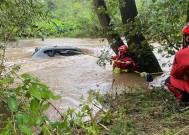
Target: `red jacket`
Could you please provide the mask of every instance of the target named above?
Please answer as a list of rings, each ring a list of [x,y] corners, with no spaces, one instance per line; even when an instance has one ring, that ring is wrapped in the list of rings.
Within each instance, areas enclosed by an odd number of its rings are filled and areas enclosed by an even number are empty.
[[[189,48],[187,47],[183,49],[178,51],[175,55],[175,56],[171,70],[170,75],[171,73],[171,77],[170,79],[171,83],[175,88],[185,91],[189,92]]]
[[[132,58],[128,56],[123,57],[125,56],[122,57],[118,55],[114,56],[112,58],[113,62],[114,60],[113,68],[117,67],[121,69],[125,69],[134,70],[136,69],[136,65]]]

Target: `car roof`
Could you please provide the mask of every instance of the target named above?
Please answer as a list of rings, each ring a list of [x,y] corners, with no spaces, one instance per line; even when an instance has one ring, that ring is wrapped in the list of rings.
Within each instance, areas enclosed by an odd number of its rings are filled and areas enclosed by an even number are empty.
[[[82,49],[77,47],[71,46],[44,46],[40,47],[36,47],[35,50],[35,51],[32,55],[33,58],[44,58],[48,56],[45,54],[44,53],[48,51],[59,51],[57,50],[64,51],[73,51],[82,52]]]

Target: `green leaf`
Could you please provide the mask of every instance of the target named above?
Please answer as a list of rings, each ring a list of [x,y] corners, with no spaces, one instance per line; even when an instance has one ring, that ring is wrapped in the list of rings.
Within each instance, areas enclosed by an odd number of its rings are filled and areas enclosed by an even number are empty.
[[[163,62],[162,67],[164,67],[168,64],[166,63],[164,63]]]
[[[59,95],[53,95],[51,98],[55,100],[57,100],[61,98],[61,96]]]
[[[41,96],[45,99],[49,99],[51,95],[50,91],[46,90],[42,90],[41,92]]]
[[[30,85],[29,91],[31,95],[39,100],[41,100],[41,94],[36,86],[32,85],[31,87]]]
[[[9,108],[12,112],[16,112],[18,108],[18,103],[15,98],[11,97],[8,97],[7,103]]]
[[[109,129],[104,125],[100,123],[97,123],[105,129],[109,131]]]
[[[20,131],[28,135],[32,135],[32,133],[30,129],[25,125],[19,124],[18,127]]]
[[[28,89],[28,85],[24,84],[22,87],[22,89],[27,91]]]
[[[14,78],[10,77],[9,78],[5,78],[1,81],[1,85],[2,84],[12,83],[14,80]]]
[[[19,86],[14,90],[16,91],[14,91],[16,95],[19,95],[20,94],[20,90],[23,88],[20,86]]]
[[[31,98],[31,95],[29,91],[27,93],[26,91],[25,97],[29,98],[27,99]]]
[[[21,124],[25,123],[23,121],[23,114],[21,112],[17,112],[19,113],[16,113],[16,117],[18,122]]]
[[[31,117],[27,114],[22,112],[18,112],[17,114],[16,112],[16,117],[18,122],[21,124],[33,124],[33,121]]]
[[[173,50],[168,50],[168,54],[174,55],[175,53],[175,51]]]
[[[33,98],[30,104],[30,109],[33,115],[36,114],[37,110],[38,112],[39,105],[40,103],[38,99],[34,98],[34,100]]]
[[[25,79],[30,79],[36,82],[40,82],[39,81],[37,78],[33,77],[30,75],[26,73],[24,74],[22,74],[21,77]]]
[[[52,91],[48,90],[44,89],[46,90],[42,90],[41,92],[41,96],[46,99],[53,98],[51,99],[57,100],[61,98],[62,97],[58,95],[54,95],[54,93]]]
[[[6,126],[3,131],[2,133],[1,131],[1,135],[10,135],[11,129],[11,123],[12,125],[11,121],[8,121],[7,125]]]
[[[77,125],[83,128],[85,128],[85,127],[81,119],[77,119],[76,122]]]
[[[45,89],[48,89],[48,86],[39,82],[36,83],[36,84]]]
[[[22,74],[21,77],[25,79],[28,79],[32,77],[30,75],[25,73],[26,74]]]
[[[83,112],[87,111],[85,110],[89,111],[90,109],[89,105],[84,105],[81,110]]]
[[[40,116],[35,117],[35,123],[38,125],[40,125],[45,121],[43,117],[39,115]]]
[[[42,108],[42,112],[47,110],[49,107],[49,103],[47,103],[43,105]]]
[[[11,129],[10,127],[9,129],[7,129],[2,132],[1,131],[1,135],[10,135]]]

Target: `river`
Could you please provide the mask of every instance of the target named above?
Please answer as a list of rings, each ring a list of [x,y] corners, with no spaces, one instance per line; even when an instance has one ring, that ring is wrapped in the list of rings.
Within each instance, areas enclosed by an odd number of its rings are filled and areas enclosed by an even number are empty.
[[[108,48],[108,42],[103,39],[92,39],[86,38],[82,39],[78,38],[49,38],[42,41],[39,39],[34,39],[22,40],[17,43],[7,47],[6,52],[7,63],[11,65],[12,64],[17,64],[21,66],[19,74],[25,73],[29,73],[38,78],[44,83],[52,89],[56,94],[61,95],[61,99],[53,102],[57,109],[63,112],[69,107],[77,108],[80,103],[80,98],[82,95],[86,96],[89,90],[100,91],[101,93],[105,93],[111,91],[115,91],[119,92],[127,86],[149,87],[144,78],[140,77],[140,75],[136,73],[118,74],[114,74],[112,71],[112,65],[107,64],[105,68],[99,66],[95,63],[98,59],[96,56],[100,55],[101,51]],[[66,56],[52,57],[44,59],[36,58],[31,58],[31,55],[34,51],[36,47],[49,46],[73,46],[81,48],[88,50],[86,54],[77,55],[73,56]],[[59,116],[51,110],[48,113],[53,119],[57,119]]]

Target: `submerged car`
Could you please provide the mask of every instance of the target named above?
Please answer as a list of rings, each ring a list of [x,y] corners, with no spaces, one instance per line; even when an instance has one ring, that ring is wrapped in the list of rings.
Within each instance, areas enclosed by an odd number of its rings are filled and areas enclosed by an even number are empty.
[[[32,54],[32,58],[44,58],[48,57],[61,56],[68,56],[77,55],[82,53],[82,50],[79,48],[71,46],[45,46],[43,47],[39,47],[35,48],[35,52]]]

